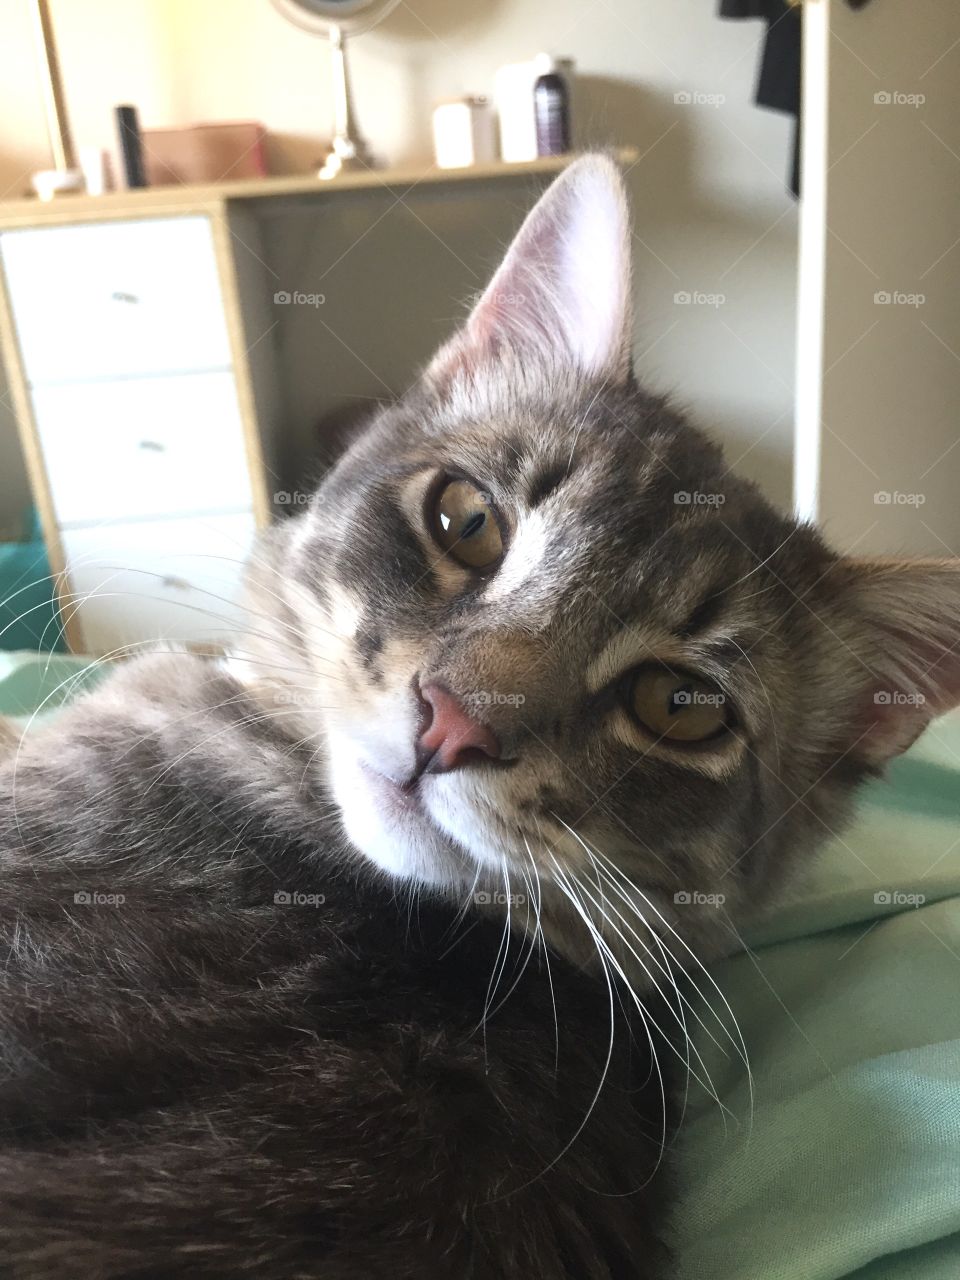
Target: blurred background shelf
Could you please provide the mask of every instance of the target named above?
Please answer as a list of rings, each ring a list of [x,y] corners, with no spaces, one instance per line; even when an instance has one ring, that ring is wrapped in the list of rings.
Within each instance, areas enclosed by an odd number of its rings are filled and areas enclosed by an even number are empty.
[[[496,162],[455,169],[409,166],[342,174],[332,181],[324,181],[312,175],[281,176],[193,185],[173,185],[111,192],[96,196],[76,194],[49,201],[26,198],[0,201],[0,228],[37,225],[52,222],[88,221],[116,217],[142,217],[153,213],[212,212],[231,202],[275,201],[280,198],[324,199],[350,191],[387,189],[402,197],[411,188],[483,183],[496,180],[555,176],[571,163],[572,154],[511,163]],[[637,149],[623,146],[612,152],[625,167],[637,159]]]

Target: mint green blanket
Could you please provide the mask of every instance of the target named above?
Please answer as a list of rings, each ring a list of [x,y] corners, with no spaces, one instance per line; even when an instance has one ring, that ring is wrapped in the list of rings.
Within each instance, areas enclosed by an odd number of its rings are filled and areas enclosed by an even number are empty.
[[[681,1200],[676,1220],[680,1280],[960,1280],[960,718],[941,720],[864,795],[857,822],[824,850],[802,888],[749,935],[750,949],[714,966],[713,975],[736,1014],[750,1055],[754,1093],[752,1117],[746,1071],[734,1053],[724,1054],[704,1031],[694,1038],[726,1111],[703,1092],[692,1093],[679,1139]],[[48,710],[74,689],[80,659],[0,655],[0,714],[26,716],[53,691]]]
[[[803,888],[750,935],[751,949],[713,967],[713,975],[736,1014],[750,1054],[754,1088],[752,1124],[746,1072],[733,1054],[724,1058],[705,1034],[696,1041],[729,1117],[703,1091],[692,1101],[682,1131],[682,1202],[677,1221],[682,1280],[960,1280],[960,857],[960,719],[942,719],[863,796],[857,821],[823,851]]]

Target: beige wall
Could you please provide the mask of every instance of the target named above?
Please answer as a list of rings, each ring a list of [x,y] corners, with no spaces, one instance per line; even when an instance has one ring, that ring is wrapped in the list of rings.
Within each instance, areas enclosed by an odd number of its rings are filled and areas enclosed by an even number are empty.
[[[789,500],[796,250],[795,209],[784,189],[791,125],[783,118],[756,108],[751,100],[762,29],[759,24],[722,22],[709,0],[605,0],[601,5],[557,0],[408,0],[355,47],[355,87],[365,130],[386,161],[421,160],[429,156],[429,110],[434,100],[453,93],[488,91],[497,65],[546,49],[575,57],[583,77],[579,121],[581,142],[630,142],[644,154],[629,176],[636,215],[639,367],[658,387],[671,391],[727,442],[730,457],[784,503]],[[327,61],[324,46],[285,23],[266,0],[52,0],[67,91],[77,141],[112,145],[112,105],[133,100],[146,126],[214,119],[260,118],[276,137],[276,162],[286,168],[307,168],[315,159],[327,121]],[[17,193],[30,169],[47,162],[25,0],[0,0],[0,192]],[[679,292],[724,295],[721,306],[675,304]],[[677,92],[721,96],[720,105],[675,103]]]
[[[798,502],[821,523],[834,544],[865,554],[960,555],[960,434],[956,416],[960,393],[960,245],[956,216],[960,203],[960,118],[957,111],[957,76],[960,63],[960,9],[955,0],[916,0],[909,10],[909,32],[899,6],[878,3],[856,13],[840,0],[825,0],[817,9],[807,61],[807,87],[829,101],[829,113],[818,122],[810,111],[807,155],[824,176],[821,207],[810,206],[804,232],[802,377],[798,421]]]

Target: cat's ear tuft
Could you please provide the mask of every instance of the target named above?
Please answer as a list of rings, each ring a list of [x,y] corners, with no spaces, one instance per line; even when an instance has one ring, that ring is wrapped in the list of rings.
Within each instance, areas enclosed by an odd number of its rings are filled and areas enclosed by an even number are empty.
[[[880,765],[908,748],[935,717],[960,706],[960,560],[842,560],[831,578],[843,588],[838,596],[842,610],[836,636],[844,643],[840,659],[855,690],[851,754],[870,765]]]
[[[575,161],[550,187],[525,220],[494,277],[461,330],[436,356],[425,374],[434,386],[443,386],[459,374],[480,375],[494,363],[520,364],[521,368],[575,369],[584,375],[621,383],[630,376],[632,335],[629,220],[623,181],[615,164],[603,155],[590,155]]]

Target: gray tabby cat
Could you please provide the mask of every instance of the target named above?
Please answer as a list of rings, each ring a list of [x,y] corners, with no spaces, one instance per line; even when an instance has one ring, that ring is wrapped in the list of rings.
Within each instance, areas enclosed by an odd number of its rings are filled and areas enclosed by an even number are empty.
[[[575,163],[533,210],[476,310],[401,403],[384,410],[324,482],[307,512],[276,529],[250,570],[250,638],[227,663],[165,654],[138,659],[24,745],[0,775],[4,966],[0,975],[0,1266],[12,1277],[313,1277],[331,1280],[658,1278],[668,1274],[662,1152],[670,1131],[659,1065],[675,1049],[681,968],[711,997],[701,965],[847,815],[855,788],[960,696],[960,572],[956,563],[863,563],[838,557],[727,472],[718,450],[630,374],[629,230],[621,181],[611,162],[594,156]]]

